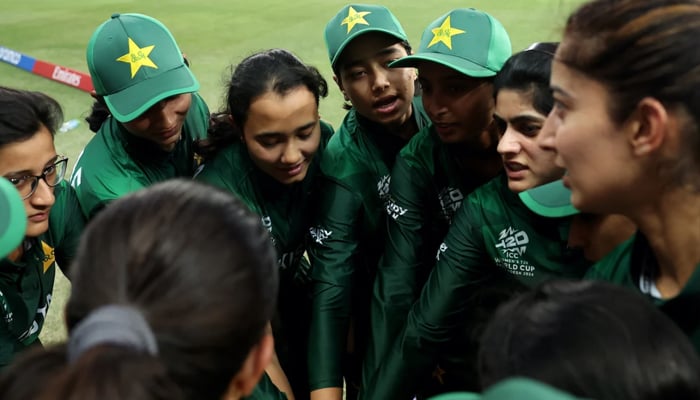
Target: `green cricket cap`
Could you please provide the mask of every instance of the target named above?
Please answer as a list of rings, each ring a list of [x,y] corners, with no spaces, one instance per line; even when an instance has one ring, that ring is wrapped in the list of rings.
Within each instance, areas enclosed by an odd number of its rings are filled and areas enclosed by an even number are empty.
[[[327,24],[324,32],[324,36],[331,64],[334,69],[343,50],[352,40],[361,35],[371,32],[381,32],[393,36],[402,41],[408,41],[407,36],[402,26],[388,8],[378,5],[356,4],[350,4],[343,7]]]
[[[571,203],[571,193],[569,189],[564,186],[562,180],[557,180],[519,193],[519,196],[525,205],[532,211],[539,215],[547,217],[563,217],[580,213]]]
[[[4,258],[19,246],[26,233],[27,217],[25,211],[23,202],[17,190],[7,179],[0,177],[0,258]]]
[[[95,30],[87,46],[87,63],[93,83],[97,95],[103,96],[112,115],[120,122],[127,122],[136,118],[162,99],[184,93],[193,92],[199,89],[199,83],[186,65],[182,54],[175,40],[167,28],[154,18],[140,14],[114,14]]]
[[[467,393],[449,393],[432,397],[428,400],[576,400],[576,397],[545,384],[531,379],[523,378],[509,378],[498,383],[486,390],[483,394]]]
[[[432,22],[423,32],[419,47],[415,54],[404,57],[391,63],[389,67],[416,67],[420,61],[431,61],[453,69],[468,76],[478,78],[495,76],[500,70],[512,52],[511,42],[505,29],[501,23],[489,14],[472,8],[459,8],[451,11]]]

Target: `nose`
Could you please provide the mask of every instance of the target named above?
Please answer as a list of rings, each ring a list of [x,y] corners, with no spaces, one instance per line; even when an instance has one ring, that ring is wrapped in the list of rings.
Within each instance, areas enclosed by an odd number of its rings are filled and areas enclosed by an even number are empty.
[[[502,156],[509,154],[514,155],[519,153],[521,149],[520,143],[517,139],[517,135],[509,123],[506,129],[498,143],[497,150]]]
[[[293,140],[285,146],[281,156],[281,163],[292,166],[297,164],[302,161],[303,157],[302,153],[299,147],[295,144]]]
[[[556,130],[558,125],[557,118],[554,113],[554,109],[548,115],[537,137],[536,142],[538,146],[542,149],[546,151],[556,151],[555,142],[555,138]]]
[[[372,90],[375,92],[381,92],[388,88],[390,84],[388,77],[389,71],[383,68],[377,68],[374,74],[374,78],[372,84]]]
[[[48,185],[44,179],[39,179],[37,183],[37,187],[35,191],[29,199],[30,203],[35,207],[40,208],[45,208],[49,207],[53,205],[55,201],[54,190]]]
[[[172,101],[169,101],[169,99],[165,99],[153,106],[153,112],[152,116],[155,120],[157,122],[156,126],[163,130],[171,129],[175,124],[177,117],[175,106]]]
[[[447,108],[444,102],[441,101],[441,96],[432,91],[429,93],[423,93],[422,98],[424,108],[426,112],[433,121],[439,120],[439,117],[447,112]]]

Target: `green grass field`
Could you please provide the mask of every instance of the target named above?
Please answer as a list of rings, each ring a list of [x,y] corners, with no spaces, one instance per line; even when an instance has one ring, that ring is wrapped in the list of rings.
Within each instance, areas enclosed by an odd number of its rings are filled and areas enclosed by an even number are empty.
[[[7,1],[0,15],[0,45],[19,51],[33,57],[86,72],[85,47],[94,29],[114,12],[137,12],[150,15],[162,21],[171,31],[191,62],[191,67],[201,83],[200,92],[213,111],[220,107],[224,88],[231,66],[246,56],[259,50],[277,47],[291,50],[309,64],[316,65],[332,84],[332,77],[322,34],[326,21],[348,2],[337,0],[275,0],[245,1],[205,0],[201,1],[183,0],[160,1],[144,0],[93,0],[88,2],[80,0]],[[470,6],[489,12],[503,23],[510,35],[514,51],[521,50],[533,42],[558,40],[566,18],[570,12],[581,0],[433,0],[391,0],[374,2],[388,6],[402,23],[412,44],[417,47],[422,30],[432,21],[452,8]],[[0,63],[0,85],[42,91],[54,97],[63,105],[66,119],[86,117],[92,98],[84,92],[31,74],[4,63]],[[57,280],[54,301],[41,337],[45,344],[63,340],[65,333],[62,321],[62,310],[71,285],[61,276]],[[57,150],[74,160],[92,135],[84,122],[76,130],[56,136]],[[322,117],[337,127],[343,116],[342,97],[334,86],[329,97],[321,103]]]

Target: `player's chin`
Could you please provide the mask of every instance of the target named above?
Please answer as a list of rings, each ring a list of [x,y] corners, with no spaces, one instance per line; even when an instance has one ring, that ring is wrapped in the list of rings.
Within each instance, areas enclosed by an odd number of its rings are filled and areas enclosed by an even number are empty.
[[[26,232],[25,236],[32,238],[37,237],[47,232],[49,227],[49,223],[47,219],[46,221],[39,222],[34,222],[28,221],[27,226]]]

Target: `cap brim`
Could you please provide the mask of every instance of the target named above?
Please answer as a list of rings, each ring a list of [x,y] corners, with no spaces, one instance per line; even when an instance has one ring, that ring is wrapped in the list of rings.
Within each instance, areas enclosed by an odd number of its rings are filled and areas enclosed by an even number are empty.
[[[121,122],[128,122],[138,117],[155,104],[165,98],[180,94],[197,91],[199,88],[199,83],[186,65],[183,65],[166,72],[142,81],[119,92],[104,96],[105,101],[114,118]]]
[[[530,379],[517,377],[507,379],[500,382],[485,391],[481,400],[576,400],[574,396],[541,382]]]
[[[23,202],[14,186],[7,180],[0,177],[0,258],[4,258],[19,246],[26,233],[27,218],[24,208]]]
[[[571,203],[571,194],[570,190],[566,188],[561,180],[558,180],[553,182],[524,191],[519,194],[520,198],[527,207],[536,214],[547,217],[564,217],[580,213]]]
[[[544,383],[527,378],[514,377],[503,380],[499,382],[487,389],[481,394],[462,392],[457,392],[441,394],[431,398],[428,400],[577,400],[577,398],[570,394]]]
[[[437,53],[420,53],[400,58],[388,65],[392,68],[417,67],[420,62],[427,61],[434,62],[455,70],[465,75],[478,78],[495,76],[498,72],[489,69],[481,65],[459,57],[447,54]]]
[[[386,34],[391,36],[401,41],[408,40],[407,37],[402,36],[393,31],[382,28],[367,28],[362,30],[355,32],[347,37],[335,52],[335,55],[331,62],[332,67],[335,68],[336,64],[338,61],[343,51],[348,44],[357,37],[373,32],[378,32]]]

